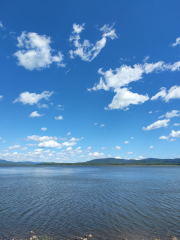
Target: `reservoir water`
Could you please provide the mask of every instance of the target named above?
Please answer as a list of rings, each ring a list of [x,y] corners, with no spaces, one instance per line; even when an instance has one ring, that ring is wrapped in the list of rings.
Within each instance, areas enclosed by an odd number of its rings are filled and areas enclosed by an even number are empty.
[[[180,238],[180,167],[176,166],[79,166],[0,166],[0,239],[16,239],[29,238],[31,229],[38,235],[48,234],[54,239],[75,239],[76,236],[83,236],[87,234],[92,234],[94,239],[104,239],[108,240],[123,239],[151,239],[154,237],[163,239],[167,239],[170,235]]]

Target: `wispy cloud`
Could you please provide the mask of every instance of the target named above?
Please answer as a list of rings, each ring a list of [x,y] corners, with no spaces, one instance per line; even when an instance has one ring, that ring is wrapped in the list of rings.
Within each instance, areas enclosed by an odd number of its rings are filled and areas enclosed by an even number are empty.
[[[82,60],[90,62],[91,61],[96,57],[105,46],[107,41],[107,38],[113,39],[117,38],[117,36],[114,29],[113,30],[113,25],[111,26],[105,24],[101,29],[99,30],[103,32],[101,40],[98,41],[94,44],[90,43],[89,40],[84,39],[83,43],[80,43],[80,34],[84,29],[85,24],[80,25],[78,24],[73,24],[73,31],[71,36],[70,37],[70,42],[72,42],[75,48],[75,50],[69,50],[70,58],[74,58],[77,56],[79,56]]]

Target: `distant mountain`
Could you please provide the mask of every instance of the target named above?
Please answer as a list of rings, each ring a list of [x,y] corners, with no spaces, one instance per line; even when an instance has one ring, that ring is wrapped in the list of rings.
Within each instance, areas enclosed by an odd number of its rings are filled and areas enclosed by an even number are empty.
[[[29,164],[34,165],[32,164],[36,164],[38,163],[28,161],[20,162],[7,161],[5,160],[0,159],[0,165],[16,165],[21,164],[19,165],[24,164],[22,165],[27,164]]]
[[[180,166],[180,158],[170,159],[166,159],[150,158],[139,160],[132,159],[128,160],[124,159],[108,158],[103,158],[101,159],[96,159],[85,162],[87,164],[123,164],[127,165],[131,164],[135,165],[135,164],[139,165],[148,164],[161,164],[159,165],[166,164],[179,164]]]

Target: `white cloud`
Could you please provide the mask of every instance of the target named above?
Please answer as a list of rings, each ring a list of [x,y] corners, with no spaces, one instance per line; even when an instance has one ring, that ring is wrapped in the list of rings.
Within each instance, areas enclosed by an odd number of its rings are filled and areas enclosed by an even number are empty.
[[[158,100],[156,99],[161,98],[163,101],[168,102],[170,101],[168,100],[175,99],[180,99],[180,86],[174,85],[176,86],[171,87],[168,91],[169,92],[167,92],[165,87],[163,87],[159,90],[162,90],[156,94],[156,95],[151,98],[151,100]]]
[[[28,116],[33,117],[41,117],[45,114],[40,114],[36,111],[33,112]]]
[[[50,47],[51,39],[51,38],[45,35],[38,35],[37,33],[31,32],[27,33],[25,31],[17,38],[18,42],[17,46],[22,49],[13,54],[18,60],[18,65],[22,66],[29,70],[33,70],[36,69],[38,70],[49,67],[53,62],[57,63],[57,65],[63,67],[66,65],[62,63],[63,58],[63,54],[59,51],[57,55],[52,56],[52,52],[55,51]]]
[[[148,147],[151,149],[154,147],[152,146]]]
[[[0,100],[4,99],[3,98],[3,95],[0,95]]]
[[[133,152],[127,152],[127,154],[133,154]]]
[[[74,142],[63,142],[62,145],[63,146],[67,147],[76,145],[78,143]]]
[[[121,147],[119,146],[114,147],[117,149],[115,150],[121,150]]]
[[[104,150],[102,149],[106,149],[106,147],[102,147],[101,149]]]
[[[70,132],[68,132],[67,135],[68,136],[72,133]]]
[[[8,147],[8,149],[12,150],[20,148],[20,145],[16,145]]]
[[[42,131],[46,131],[48,129],[44,127],[41,128]]]
[[[176,138],[180,137],[180,131],[177,131],[177,132],[173,130],[172,130],[170,135],[168,136],[175,138]]]
[[[147,94],[146,95],[142,95],[135,93],[134,93],[130,91],[126,88],[120,88],[114,91],[116,94],[113,99],[111,103],[109,104],[107,109],[111,109],[109,110],[116,109],[123,109],[132,104],[135,105],[139,105],[137,104],[143,103],[148,100],[149,100],[149,98]]]
[[[173,47],[178,46],[176,45],[180,44],[180,37],[178,38],[176,38],[176,42],[172,44]]]
[[[176,62],[172,64],[166,64],[161,61],[154,63],[148,63],[146,62],[142,64],[135,64],[132,68],[131,66],[123,65],[121,67],[114,70],[110,69],[104,72],[103,72],[101,67],[97,72],[102,75],[99,82],[94,85],[93,88],[87,88],[88,91],[94,90],[95,91],[102,89],[106,91],[112,90],[116,93],[111,103],[104,109],[126,109],[129,105],[133,104],[137,105],[143,103],[149,99],[148,95],[143,95],[136,93],[131,92],[127,86],[132,82],[135,82],[141,80],[144,74],[148,74],[154,72],[158,73],[160,71],[170,70],[172,72],[177,70],[180,71],[180,61]],[[166,89],[162,88],[160,92],[151,98],[151,100],[154,100],[161,96],[167,103],[171,99],[176,98],[180,98],[180,87],[175,86],[170,89],[168,93],[166,93]]]
[[[143,127],[143,130],[147,130],[147,131],[159,128],[163,127],[167,127],[168,126],[168,122],[170,122],[170,119],[165,119],[163,120],[159,120],[150,125],[146,127]]]
[[[177,110],[172,110],[171,112],[167,112],[166,114],[159,117],[160,118],[166,117],[167,118],[171,118],[180,116],[180,112]]]
[[[42,137],[38,135],[31,135],[33,136],[29,136],[28,135],[27,140],[32,140],[38,142],[42,142],[52,140],[57,140],[57,138],[55,137],[49,136],[51,137],[47,136],[42,136]]]
[[[179,126],[180,124],[180,123],[174,123],[173,126]]]
[[[152,111],[150,111],[149,114],[152,114]]]
[[[117,156],[116,155],[115,159],[123,159],[121,157]]]
[[[125,141],[124,144],[128,144],[129,142],[130,141]]]
[[[38,147],[43,148],[61,148],[62,147],[61,144],[53,140],[48,140],[50,141],[45,141],[38,144]]]
[[[90,150],[92,148],[90,146],[86,149]]]
[[[134,139],[134,137],[131,137],[131,139]]]
[[[90,153],[86,156],[91,157],[101,157],[99,158],[104,157],[104,153],[94,152],[95,153]]]
[[[101,125],[100,127],[104,127],[106,125],[102,124]]]
[[[90,62],[91,61],[96,57],[105,46],[107,41],[107,38],[111,38],[112,40],[116,38],[117,38],[117,36],[114,29],[113,28],[113,24],[110,28],[109,25],[105,25],[99,30],[103,32],[102,39],[98,41],[94,44],[90,43],[89,40],[84,39],[83,43],[80,43],[80,35],[79,35],[84,29],[84,24],[80,25],[76,24],[73,24],[73,31],[71,36],[70,37],[69,41],[74,43],[73,44],[75,48],[75,50],[71,50],[69,51],[70,55],[70,58],[75,58],[73,57],[79,56],[82,60]]]
[[[63,120],[63,117],[61,116],[57,116],[59,117],[55,117],[55,120]]]
[[[161,136],[160,138],[159,136],[159,139],[168,140],[169,137],[165,136]]]
[[[67,151],[71,151],[72,149],[72,147],[69,147],[65,150]]]
[[[97,125],[99,123],[94,123],[94,125]]]
[[[13,101],[13,103],[20,102],[24,104],[28,104],[32,105],[36,104],[42,99],[49,100],[49,99],[54,92],[44,91],[40,94],[33,93],[29,93],[28,91],[21,93],[18,98]]]

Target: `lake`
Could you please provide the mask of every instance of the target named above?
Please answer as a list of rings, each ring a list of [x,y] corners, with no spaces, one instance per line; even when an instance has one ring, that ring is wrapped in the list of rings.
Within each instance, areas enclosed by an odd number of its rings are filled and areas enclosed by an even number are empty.
[[[176,166],[26,166],[0,166],[0,239],[19,239],[26,238],[31,236],[30,231],[33,230],[37,235],[48,234],[55,239],[73,239],[77,236],[83,237],[87,234],[92,234],[94,239],[134,239],[152,239],[152,237],[160,237],[165,240],[169,234],[180,237],[180,167]]]

